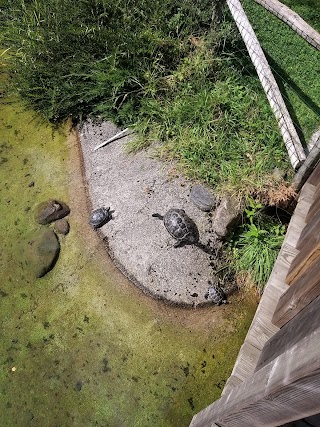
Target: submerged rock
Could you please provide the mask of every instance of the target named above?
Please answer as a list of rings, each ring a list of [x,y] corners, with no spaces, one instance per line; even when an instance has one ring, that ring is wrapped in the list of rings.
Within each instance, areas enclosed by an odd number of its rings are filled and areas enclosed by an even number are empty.
[[[70,230],[70,226],[68,221],[64,218],[63,218],[54,222],[54,228],[55,232],[59,234],[66,235],[68,234]]]
[[[44,202],[43,202],[36,206],[35,211],[35,218],[36,222],[40,224],[45,225],[65,217],[70,213],[69,207],[63,202],[55,200],[49,200]]]
[[[200,209],[207,212],[213,209],[217,204],[217,200],[207,188],[202,185],[194,185],[191,190],[190,197],[193,203]]]
[[[44,227],[39,230],[29,233],[23,245],[23,251],[22,255],[24,259],[24,266],[34,277],[39,278],[43,276],[52,269],[58,257],[60,249],[60,245],[57,236],[52,229]]]

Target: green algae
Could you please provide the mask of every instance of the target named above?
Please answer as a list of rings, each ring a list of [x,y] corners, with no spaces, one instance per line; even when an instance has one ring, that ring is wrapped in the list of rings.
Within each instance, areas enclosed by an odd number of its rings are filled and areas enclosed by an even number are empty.
[[[193,415],[219,397],[250,323],[256,307],[256,300],[234,298],[230,305],[203,309],[185,310],[167,306],[144,295],[121,275],[106,256],[103,245],[88,225],[83,186],[77,162],[74,157],[76,143],[67,139],[67,128],[54,131],[39,121],[31,111],[25,111],[17,100],[5,98],[0,106],[1,128],[0,157],[0,181],[0,228],[2,252],[0,263],[0,302],[1,306],[0,353],[0,423],[2,427],[46,426],[175,427],[188,426]],[[60,238],[61,252],[54,269],[43,278],[35,280],[22,265],[18,254],[25,235],[40,226],[34,223],[33,210],[36,204],[52,197],[63,200],[71,206],[70,235]]]

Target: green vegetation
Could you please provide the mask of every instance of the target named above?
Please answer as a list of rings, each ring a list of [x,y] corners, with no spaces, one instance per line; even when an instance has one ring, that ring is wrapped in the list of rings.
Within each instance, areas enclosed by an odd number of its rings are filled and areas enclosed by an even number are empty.
[[[236,57],[241,45],[235,25],[227,17],[217,21],[213,16],[224,16],[218,9],[212,14],[213,2],[167,0],[163,2],[139,1],[133,3],[121,0],[114,3],[104,0],[81,0],[75,8],[71,0],[23,1],[6,1],[3,13],[5,27],[3,44],[14,49],[11,77],[23,99],[33,108],[49,120],[56,122],[72,117],[77,120],[87,116],[114,119],[118,124],[136,128],[140,136],[131,149],[136,149],[156,140],[163,142],[158,154],[165,158],[176,159],[185,173],[215,186],[217,191],[248,193],[273,185],[272,170],[277,167],[283,170],[289,169],[286,152],[274,119],[256,76],[248,75]]]
[[[320,108],[319,104],[320,94],[320,52],[297,34],[287,25],[252,0],[243,0],[243,6],[256,32],[258,38],[266,54],[286,101],[288,108],[302,139],[307,142],[310,137],[319,127]],[[319,31],[320,15],[320,9],[318,0],[303,1],[299,0],[287,0],[283,2],[300,14],[312,26]]]
[[[245,215],[244,224],[240,227],[240,231],[235,236],[231,244],[233,248],[233,255],[235,267],[238,272],[248,272],[253,283],[255,283],[260,293],[262,293],[263,288],[269,277],[281,246],[283,242],[285,234],[285,226],[281,225],[280,221],[277,221],[264,213],[262,204],[249,198],[247,210],[245,208]]]

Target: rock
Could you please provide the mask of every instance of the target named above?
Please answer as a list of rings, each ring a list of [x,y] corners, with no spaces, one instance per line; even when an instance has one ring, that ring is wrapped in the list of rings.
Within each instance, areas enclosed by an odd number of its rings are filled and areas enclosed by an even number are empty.
[[[25,268],[35,277],[39,278],[43,276],[52,269],[58,257],[60,249],[59,241],[54,231],[49,228],[43,227],[40,230],[34,231],[28,234],[26,240],[23,245],[23,251],[22,256],[24,259]]]
[[[69,222],[64,218],[62,219],[60,219],[54,222],[54,228],[55,232],[59,234],[66,235],[69,233],[70,227]]]
[[[215,233],[221,238],[227,236],[233,226],[237,222],[241,215],[243,211],[243,207],[241,202],[237,199],[235,199],[229,196],[225,196],[221,201],[220,204],[216,210],[215,213],[212,224],[212,228]]]
[[[213,209],[217,204],[217,200],[207,188],[201,185],[194,185],[191,190],[190,197],[192,201],[197,207],[203,211],[209,211]]]
[[[43,202],[36,206],[35,211],[35,220],[40,224],[46,225],[52,222],[60,219],[64,217],[70,213],[69,207],[63,202],[55,200],[48,200],[50,201]]]

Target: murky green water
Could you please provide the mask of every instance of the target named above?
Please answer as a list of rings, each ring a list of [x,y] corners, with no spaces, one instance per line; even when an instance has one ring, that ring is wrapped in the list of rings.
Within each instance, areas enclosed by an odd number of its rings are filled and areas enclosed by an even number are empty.
[[[63,132],[54,132],[49,128],[39,124],[31,112],[25,112],[18,103],[2,99],[0,110],[1,123],[0,154],[0,225],[1,247],[0,270],[0,427],[48,426],[67,427],[73,426],[130,427],[187,427],[193,415],[218,397],[229,374],[256,307],[255,299],[236,297],[229,306],[197,310],[185,310],[169,307],[145,296],[125,279],[112,265],[97,237],[87,224],[87,213],[75,142],[67,138]],[[33,219],[33,205],[50,198],[61,199],[69,203],[72,211],[70,217],[71,233],[61,240],[61,253],[55,268],[43,278],[35,280],[20,266],[23,255],[23,237],[37,226]]]

